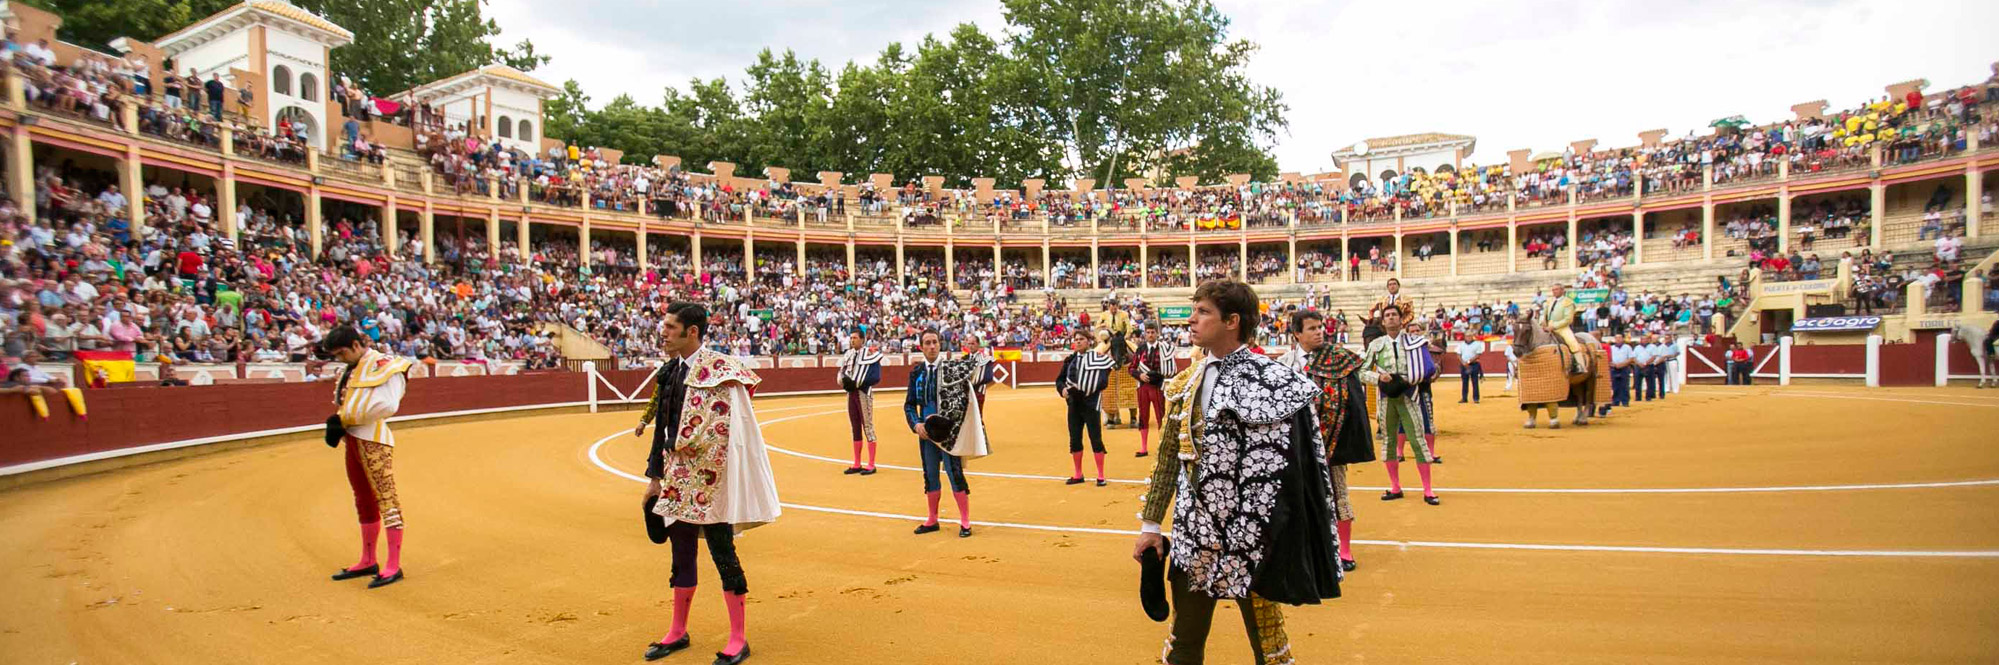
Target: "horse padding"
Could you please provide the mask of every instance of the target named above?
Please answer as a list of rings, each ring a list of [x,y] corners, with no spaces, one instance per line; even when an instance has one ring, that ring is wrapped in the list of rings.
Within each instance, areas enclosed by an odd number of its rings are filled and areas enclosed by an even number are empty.
[[[1594,367],[1597,371],[1596,384],[1594,394],[1596,406],[1608,405],[1612,402],[1611,362],[1608,352],[1600,345],[1592,344],[1590,348],[1592,352]]]
[[[1544,346],[1518,358],[1518,370],[1520,386],[1518,393],[1520,403],[1524,405],[1558,403],[1567,399],[1569,390],[1567,375],[1559,354],[1553,346]]]

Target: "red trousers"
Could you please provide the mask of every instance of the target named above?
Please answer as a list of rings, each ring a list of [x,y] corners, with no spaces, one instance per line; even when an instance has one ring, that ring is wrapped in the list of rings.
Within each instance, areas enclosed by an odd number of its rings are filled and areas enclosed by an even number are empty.
[[[1164,401],[1162,388],[1142,383],[1137,388],[1138,416],[1138,425],[1140,429],[1149,429],[1150,422],[1155,418],[1163,424],[1164,414]]]

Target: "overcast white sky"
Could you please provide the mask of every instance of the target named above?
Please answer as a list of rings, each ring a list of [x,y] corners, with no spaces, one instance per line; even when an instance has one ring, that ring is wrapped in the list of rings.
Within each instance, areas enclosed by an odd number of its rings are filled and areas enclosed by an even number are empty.
[[[1290,106],[1290,129],[1274,146],[1281,170],[1311,173],[1332,168],[1331,151],[1365,138],[1434,131],[1476,136],[1475,163],[1500,163],[1510,149],[1558,150],[1572,140],[1595,138],[1604,146],[1633,145],[1639,131],[1663,127],[1680,136],[1723,116],[1741,114],[1756,122],[1787,118],[1791,104],[1825,98],[1837,110],[1880,95],[1886,83],[1926,77],[1935,89],[1982,81],[1999,55],[1999,2],[1984,0],[1596,1],[1552,0],[1401,2],[1214,0],[1234,22],[1230,33],[1262,46],[1250,69],[1257,82],[1278,88]],[[914,42],[970,20],[996,35],[1004,28],[998,0],[938,0],[693,2],[684,0],[491,0],[489,14],[502,27],[504,44],[527,37],[555,60],[534,74],[556,84],[574,77],[599,106],[622,92],[655,105],[663,88],[696,77],[728,76],[739,89],[742,72],[761,48],[791,49],[836,71],[849,59],[871,60],[889,41]]]

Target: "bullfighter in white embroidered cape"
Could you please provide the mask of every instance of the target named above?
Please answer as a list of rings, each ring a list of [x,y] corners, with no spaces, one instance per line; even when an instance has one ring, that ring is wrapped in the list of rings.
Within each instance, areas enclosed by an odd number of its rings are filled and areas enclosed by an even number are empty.
[[[654,513],[665,518],[672,554],[673,626],[665,638],[648,646],[646,658],[653,661],[691,645],[686,626],[697,580],[695,556],[696,539],[705,540],[721,580],[731,628],[729,640],[714,662],[735,664],[751,655],[745,636],[747,582],[732,540],[736,532],[775,521],[781,510],[766,451],[751,403],[751,389],[761,380],[741,359],[719,353],[703,346],[709,326],[706,309],[694,303],[672,303],[661,323],[663,343],[675,358],[661,368],[653,396],[634,435],[642,435],[646,424],[658,419],[646,474],[651,479],[646,496]]]
[[[1197,665],[1204,662],[1204,649],[1217,599],[1235,599],[1242,613],[1256,665],[1289,665],[1294,662],[1278,604],[1313,604],[1339,596],[1339,570],[1327,452],[1315,424],[1317,386],[1301,374],[1249,349],[1260,317],[1255,291],[1239,281],[1218,279],[1198,288],[1190,331],[1205,355],[1166,384],[1166,426],[1140,518],[1142,528],[1133,556],[1143,562],[1149,551],[1167,550],[1173,624],[1162,660],[1169,665]],[[1175,536],[1168,546],[1160,530],[1169,503],[1173,508]]]
[[[334,402],[339,409],[327,422],[327,444],[333,447],[345,443],[345,465],[361,526],[362,550],[360,561],[331,575],[335,581],[371,576],[370,589],[393,584],[405,578],[399,563],[405,525],[393,473],[394,436],[386,421],[398,412],[407,388],[407,375],[414,363],[408,358],[388,355],[366,347],[365,338],[349,325],[331,330],[322,342],[322,350],[347,366],[337,384]],[[385,527],[387,532],[387,559],[378,565],[374,551],[378,534]]]

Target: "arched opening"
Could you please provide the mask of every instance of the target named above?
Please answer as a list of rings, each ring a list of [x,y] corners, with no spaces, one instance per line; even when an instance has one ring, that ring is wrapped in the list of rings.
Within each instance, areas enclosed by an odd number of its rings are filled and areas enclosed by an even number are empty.
[[[525,141],[533,141],[532,129],[528,120],[523,119],[517,122],[517,130],[516,132],[518,140]]]
[[[292,95],[292,78],[290,69],[283,65],[278,65],[273,68],[271,78],[271,86],[274,94],[283,95]]]
[[[512,121],[507,115],[498,117],[497,136],[501,138],[512,138]]]
[[[319,101],[318,84],[316,77],[311,73],[301,73],[299,77],[299,91],[298,96],[308,101]]]
[[[1410,171],[1413,175],[1421,176],[1427,174],[1427,171],[1423,168],[1419,166],[1411,168]]]
[[[1435,172],[1440,175],[1446,175],[1455,173],[1456,169],[1451,165],[1447,164],[1436,166]]]
[[[279,111],[277,115],[277,122],[290,124],[293,134],[305,143],[311,143],[313,137],[318,135],[318,127],[316,121],[309,112],[299,106],[287,106]]]
[[[1380,180],[1385,181],[1391,180],[1397,177],[1399,175],[1393,170],[1383,170],[1379,175]]]
[[[1349,180],[1349,187],[1355,189],[1361,189],[1363,185],[1368,181],[1364,174],[1356,173]]]

